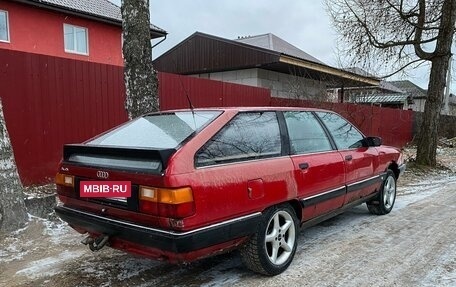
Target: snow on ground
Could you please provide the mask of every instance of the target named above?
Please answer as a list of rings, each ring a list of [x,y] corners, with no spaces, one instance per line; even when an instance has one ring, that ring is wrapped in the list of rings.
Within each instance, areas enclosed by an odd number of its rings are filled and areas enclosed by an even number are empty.
[[[27,227],[0,238],[0,286],[188,286],[302,286],[312,286],[313,278],[321,286],[361,286],[365,285],[380,286],[456,286],[456,243],[453,239],[447,244],[447,231],[442,233],[435,244],[432,237],[409,239],[413,236],[432,231],[432,227],[443,220],[448,220],[447,228],[455,228],[455,216],[439,216],[438,212],[429,212],[428,217],[433,217],[428,229],[419,222],[425,218],[425,208],[450,209],[449,214],[456,214],[455,207],[441,202],[431,202],[434,198],[451,197],[456,191],[456,149],[438,149],[439,161],[449,170],[407,170],[398,183],[398,195],[395,208],[389,216],[377,217],[368,214],[365,204],[302,232],[294,261],[288,270],[279,276],[269,278],[254,274],[244,268],[236,252],[201,260],[191,264],[178,266],[134,256],[106,248],[94,254],[79,242],[85,237],[72,230],[66,223],[58,219],[47,220],[31,216]],[[414,265],[419,265],[420,258],[430,258],[432,252],[440,254],[435,261],[420,269],[419,281],[414,276]],[[375,260],[382,265],[366,271],[372,278],[384,278],[379,281],[371,282],[358,273]],[[372,259],[372,248],[385,252],[392,250],[405,258],[390,257],[384,252],[385,259]],[[440,249],[426,250],[423,245],[438,244]],[[394,272],[402,269],[411,270],[409,275]],[[335,277],[339,285],[324,279]],[[411,250],[404,250],[412,244],[419,244]],[[414,154],[409,148],[406,153]],[[387,222],[393,219],[394,224]]]
[[[72,252],[65,250],[56,256],[52,256],[48,257],[38,260],[33,261],[27,264],[25,268],[20,270],[16,272],[16,275],[24,275],[30,279],[34,279],[42,277],[51,276],[60,273],[61,269],[60,268],[62,262],[70,260],[77,258],[81,256],[83,252],[80,251],[76,252]]]
[[[423,281],[423,285],[430,286],[435,286],[437,282],[441,282],[443,286],[456,286],[456,258],[449,253],[442,255],[439,259],[438,264],[435,265],[426,276]],[[452,243],[448,248],[450,250],[456,250],[456,244]]]
[[[26,197],[26,199],[30,199],[43,197],[51,195],[55,193],[55,184],[47,184],[45,185],[41,185],[37,186],[37,185],[26,187],[24,189],[24,193]]]
[[[30,244],[24,243],[25,242],[20,242],[17,236],[23,232],[28,228],[26,227],[18,230],[12,233],[5,238],[0,250],[0,263],[8,263],[8,262],[21,259],[29,252]]]
[[[452,185],[456,185],[456,174],[443,172],[439,175],[431,176],[421,181],[417,181],[401,184],[401,180],[399,180],[397,189],[398,197],[395,204],[394,208],[395,210],[404,208],[413,203],[424,199],[428,197],[433,195],[441,190],[443,186]]]

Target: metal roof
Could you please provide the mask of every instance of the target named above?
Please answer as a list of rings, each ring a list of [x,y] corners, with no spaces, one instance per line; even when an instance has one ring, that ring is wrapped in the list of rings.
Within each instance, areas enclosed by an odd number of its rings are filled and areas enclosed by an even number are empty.
[[[381,89],[396,93],[405,93],[407,92],[399,88],[393,84],[387,81],[383,81],[385,80],[381,81],[379,86]]]
[[[378,89],[379,89],[394,93],[405,93],[405,90],[400,89],[399,87],[390,82],[383,80],[379,83]],[[357,67],[351,67],[344,69],[344,70],[360,75],[367,77],[375,77],[374,75],[368,72],[361,68]]]
[[[403,94],[386,94],[378,95],[373,94],[375,95],[365,95],[356,97],[355,102],[358,103],[403,103],[407,100],[408,96],[409,95]]]
[[[266,34],[259,35],[253,36],[241,37],[233,40],[235,41],[258,47],[282,53],[290,56],[317,63],[326,64],[312,56],[293,45],[271,33]]]
[[[344,70],[357,74],[364,76],[370,77],[374,77],[374,75],[361,68],[357,67],[347,67],[349,68],[345,68]]]
[[[92,18],[100,20],[106,20],[120,24],[122,23],[121,8],[107,0],[15,0],[15,1],[39,6],[45,8],[69,11],[74,13],[88,16],[92,16]],[[167,33],[166,31],[152,24],[150,24],[151,31],[161,34],[166,35]]]
[[[423,89],[412,82],[408,80],[404,80],[400,81],[390,81],[388,82],[399,88],[405,91],[410,94],[414,98],[426,98],[427,96],[427,90]]]

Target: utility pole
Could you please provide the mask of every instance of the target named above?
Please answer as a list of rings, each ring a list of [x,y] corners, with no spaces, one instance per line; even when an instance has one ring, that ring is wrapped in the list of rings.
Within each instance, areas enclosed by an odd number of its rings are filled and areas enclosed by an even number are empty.
[[[451,74],[452,66],[451,68],[452,60],[453,56],[451,56],[449,60],[449,64],[448,69],[447,78],[444,96],[444,101],[443,114],[448,115],[449,115],[449,104],[450,90],[451,78]]]

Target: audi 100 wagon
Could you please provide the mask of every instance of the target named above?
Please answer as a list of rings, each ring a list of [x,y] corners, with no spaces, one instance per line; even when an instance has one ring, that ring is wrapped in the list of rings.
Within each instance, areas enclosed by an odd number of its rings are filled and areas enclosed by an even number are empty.
[[[334,112],[316,109],[267,107],[269,108],[221,108],[167,111],[139,117],[80,144],[64,145],[63,156],[56,179],[57,191],[61,202],[55,212],[75,230],[88,236],[81,242],[98,251],[105,245],[128,252],[175,263],[187,262],[238,248],[243,262],[250,270],[267,275],[275,275],[284,271],[291,263],[297,247],[297,239],[300,228],[312,225],[336,215],[353,206],[365,203],[371,213],[381,215],[389,213],[394,206],[396,195],[396,181],[405,167],[398,149],[382,145],[379,137],[366,137],[352,124]]]

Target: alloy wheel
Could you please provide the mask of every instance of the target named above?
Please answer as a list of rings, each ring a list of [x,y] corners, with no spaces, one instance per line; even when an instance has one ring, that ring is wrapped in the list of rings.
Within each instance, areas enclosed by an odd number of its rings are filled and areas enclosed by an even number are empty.
[[[394,179],[392,176],[388,176],[384,184],[383,196],[383,200],[385,208],[390,209],[393,205],[395,200],[396,194],[396,184]]]
[[[293,253],[293,248],[295,244],[295,237],[296,230],[294,222],[292,216],[287,212],[282,210],[275,213],[271,218],[269,222],[266,230],[265,241],[265,245],[268,257],[271,263],[275,265],[280,265],[286,262]]]

